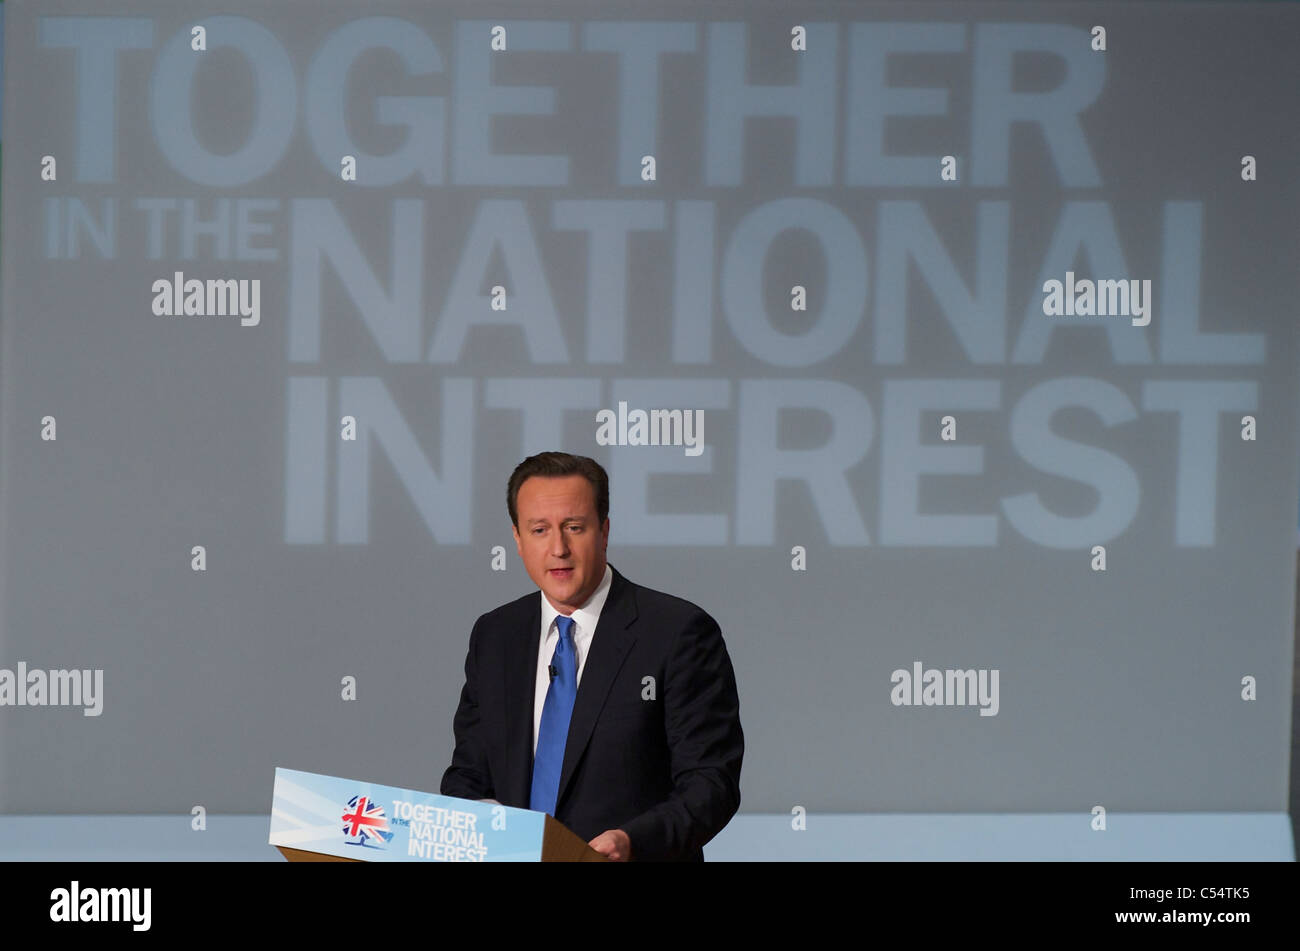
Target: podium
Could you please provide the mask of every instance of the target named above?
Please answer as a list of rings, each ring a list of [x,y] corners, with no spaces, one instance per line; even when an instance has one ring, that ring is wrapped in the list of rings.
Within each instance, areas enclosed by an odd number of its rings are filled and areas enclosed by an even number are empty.
[[[605,862],[609,861],[604,855],[593,849],[580,837],[549,815],[544,814],[543,836],[540,851],[540,862]],[[282,846],[276,847],[289,862],[362,862],[363,858],[340,856]],[[443,797],[459,803],[473,802],[453,797]]]
[[[493,861],[603,862],[609,860],[549,814],[524,809],[276,767],[269,840],[290,862]]]

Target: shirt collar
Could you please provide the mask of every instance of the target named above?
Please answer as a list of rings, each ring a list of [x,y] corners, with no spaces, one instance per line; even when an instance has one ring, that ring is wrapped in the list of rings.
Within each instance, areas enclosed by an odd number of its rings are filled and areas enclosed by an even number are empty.
[[[612,569],[607,561],[601,582],[585,603],[570,615],[584,633],[594,632],[598,620],[609,593],[612,581]],[[559,614],[552,605],[543,592],[539,591],[541,602],[543,639],[550,633],[551,626]]]

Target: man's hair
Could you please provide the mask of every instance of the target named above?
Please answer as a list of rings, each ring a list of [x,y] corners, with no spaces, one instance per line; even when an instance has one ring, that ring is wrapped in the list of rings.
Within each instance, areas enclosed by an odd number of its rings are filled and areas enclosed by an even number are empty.
[[[516,467],[509,479],[507,497],[508,511],[513,525],[518,528],[517,498],[520,486],[530,477],[560,477],[577,474],[585,477],[592,486],[594,491],[598,521],[602,526],[608,515],[609,501],[608,475],[603,467],[592,458],[561,452],[552,451],[539,453],[527,458]]]

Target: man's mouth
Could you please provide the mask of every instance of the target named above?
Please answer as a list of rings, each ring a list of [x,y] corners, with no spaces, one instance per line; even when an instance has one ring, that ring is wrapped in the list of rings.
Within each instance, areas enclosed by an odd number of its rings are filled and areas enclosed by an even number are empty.
[[[561,578],[566,578],[570,577],[573,571],[572,566],[567,568],[557,568],[549,569],[549,572],[554,576]]]

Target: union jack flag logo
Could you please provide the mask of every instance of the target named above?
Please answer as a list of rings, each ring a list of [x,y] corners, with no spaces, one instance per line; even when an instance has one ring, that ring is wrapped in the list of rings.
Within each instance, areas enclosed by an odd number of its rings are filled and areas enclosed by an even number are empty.
[[[357,845],[365,847],[382,848],[393,839],[383,807],[365,796],[354,796],[349,801],[341,818],[344,823],[342,829],[346,838],[345,844]]]

